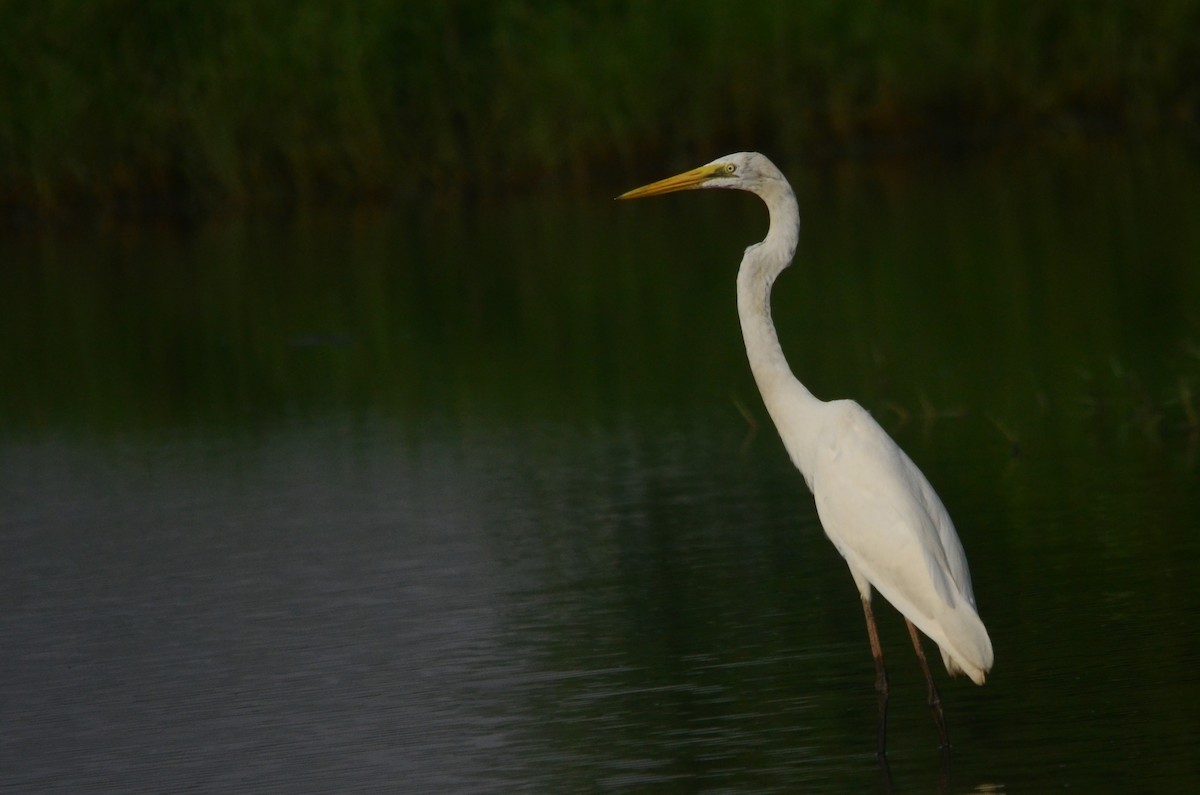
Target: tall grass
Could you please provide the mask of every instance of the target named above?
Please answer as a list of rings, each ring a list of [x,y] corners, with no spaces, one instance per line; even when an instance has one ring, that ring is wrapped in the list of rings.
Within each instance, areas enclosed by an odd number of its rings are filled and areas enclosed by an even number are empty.
[[[1200,4],[1197,0],[955,3],[943,0],[777,3],[712,0],[560,3],[531,0],[327,3],[322,0],[271,1],[11,0],[0,5],[0,202],[44,208],[75,204],[194,200],[208,205],[394,197],[433,187],[509,184],[552,176],[582,180],[607,165],[647,155],[701,157],[726,146],[813,150],[872,140],[940,141],[946,137],[1098,124],[1108,128],[1193,127],[1200,116]]]

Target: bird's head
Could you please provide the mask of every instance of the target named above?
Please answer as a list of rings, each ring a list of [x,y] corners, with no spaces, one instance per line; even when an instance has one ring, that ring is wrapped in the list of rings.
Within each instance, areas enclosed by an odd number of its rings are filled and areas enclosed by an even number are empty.
[[[786,181],[776,166],[762,154],[755,152],[739,152],[719,158],[707,164],[685,172],[629,191],[616,198],[620,200],[648,197],[677,191],[707,188],[718,188],[744,190],[762,195],[771,183],[777,181]]]

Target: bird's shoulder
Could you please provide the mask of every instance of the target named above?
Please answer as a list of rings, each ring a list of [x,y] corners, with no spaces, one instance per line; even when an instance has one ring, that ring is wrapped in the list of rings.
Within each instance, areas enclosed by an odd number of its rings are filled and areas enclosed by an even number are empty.
[[[831,462],[847,459],[857,459],[865,457],[881,465],[894,465],[900,462],[895,457],[896,452],[903,455],[898,446],[868,411],[855,401],[845,399],[827,402],[825,409],[826,418],[818,438],[819,449],[825,460]]]
[[[819,437],[812,484],[819,508],[830,514],[871,513],[882,526],[937,524],[932,515],[942,512],[940,501],[931,505],[936,498],[922,473],[866,409],[852,400],[832,401],[828,407],[828,418]]]

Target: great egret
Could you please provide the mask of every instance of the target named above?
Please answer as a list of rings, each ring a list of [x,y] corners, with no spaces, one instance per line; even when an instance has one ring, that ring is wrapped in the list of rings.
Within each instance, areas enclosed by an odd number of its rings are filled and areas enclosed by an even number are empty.
[[[738,312],[750,366],[766,407],[790,457],[814,495],[818,515],[826,533],[847,564],[860,593],[875,667],[878,698],[878,754],[885,757],[888,681],[871,604],[873,586],[903,614],[928,687],[928,700],[944,751],[949,748],[940,700],[917,630],[936,641],[949,674],[963,673],[980,686],[993,663],[993,649],[987,632],[977,613],[966,557],[947,510],[923,474],[866,410],[852,400],[823,401],[813,396],[789,370],[771,318],[770,298],[774,280],[791,262],[799,239],[799,214],[794,192],[781,171],[762,153],[746,152],[727,155],[703,166],[624,193],[617,199],[633,199],[692,189],[717,188],[741,190],[755,194],[766,203],[771,220],[766,239],[745,249],[737,277]]]

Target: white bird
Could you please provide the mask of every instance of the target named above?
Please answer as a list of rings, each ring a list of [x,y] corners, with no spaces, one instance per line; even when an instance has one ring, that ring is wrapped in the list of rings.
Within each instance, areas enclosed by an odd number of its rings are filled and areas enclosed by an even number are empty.
[[[921,471],[865,409],[852,400],[821,401],[793,375],[782,352],[771,316],[770,295],[776,277],[791,263],[798,241],[800,223],[796,195],[780,170],[762,153],[744,152],[725,156],[693,170],[624,193],[617,199],[632,199],[691,189],[720,188],[752,192],[765,202],[771,217],[766,239],[745,249],[737,277],[737,306],[748,359],[763,400],[790,457],[814,495],[817,512],[827,536],[846,561],[860,593],[875,666],[879,709],[877,750],[881,758],[886,755],[887,677],[871,604],[873,587],[903,615],[928,685],[928,699],[944,752],[949,748],[939,696],[922,648],[917,628],[937,644],[949,674],[963,673],[981,686],[994,661],[990,637],[978,615],[965,553],[945,507]]]

